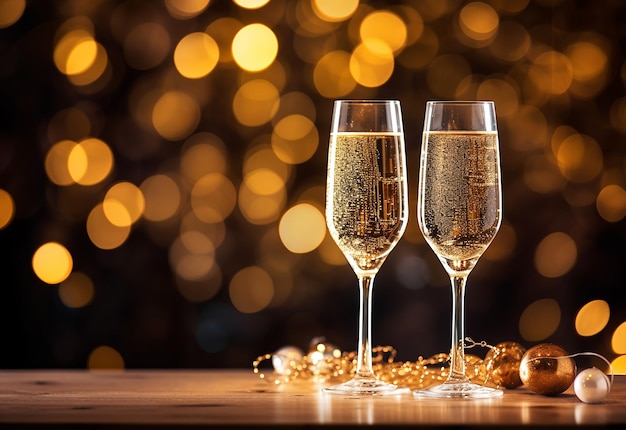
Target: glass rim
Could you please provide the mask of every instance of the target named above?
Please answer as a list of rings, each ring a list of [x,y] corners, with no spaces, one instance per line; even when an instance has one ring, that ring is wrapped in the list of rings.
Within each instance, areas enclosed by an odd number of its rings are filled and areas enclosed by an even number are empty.
[[[430,105],[442,104],[451,105],[473,105],[490,104],[494,104],[493,100],[452,100],[448,101],[442,100],[433,100],[425,102]]]
[[[394,103],[400,103],[400,99],[337,99],[333,101],[336,103],[350,103],[371,104],[380,104],[393,102]]]

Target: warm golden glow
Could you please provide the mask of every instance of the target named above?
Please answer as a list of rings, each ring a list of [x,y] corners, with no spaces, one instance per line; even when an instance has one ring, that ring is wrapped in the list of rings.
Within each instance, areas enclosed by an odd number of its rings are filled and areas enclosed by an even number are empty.
[[[170,264],[177,276],[187,281],[199,281],[207,278],[215,263],[215,248],[211,240],[200,231],[188,230],[181,233],[179,237],[171,244],[169,254]]]
[[[330,22],[339,22],[344,21],[351,17],[356,11],[359,5],[359,0],[344,0],[340,1],[332,0],[312,0],[311,3],[314,13],[322,20]]]
[[[106,216],[114,225],[121,226],[129,225],[137,222],[143,213],[145,208],[145,199],[140,189],[135,185],[129,182],[123,181],[115,184],[109,188],[103,200],[103,209]],[[116,217],[115,214],[120,211],[124,221],[119,220],[115,222]]]
[[[106,215],[104,209],[104,205],[101,203],[95,206],[89,214],[87,218],[86,226],[88,235],[91,241],[96,247],[106,250],[114,249],[120,247],[129,238],[131,227],[130,216],[123,205],[115,200],[117,204],[115,206],[109,201],[109,209],[113,206],[116,208],[108,210],[113,213],[112,218],[120,224],[113,223]]]
[[[578,253],[576,244],[570,236],[562,232],[555,232],[544,237],[537,247],[535,253],[535,266],[538,272],[542,275],[549,278],[556,278],[564,275],[570,271],[576,262]]]
[[[72,308],[82,308],[89,304],[94,299],[94,286],[92,281],[86,274],[79,272],[73,272],[59,285],[58,290],[59,297],[65,306]]]
[[[613,360],[611,363],[613,370],[614,374],[621,375],[626,375],[626,355],[621,355]]]
[[[269,81],[262,79],[255,79],[245,83],[239,87],[233,99],[233,112],[236,118],[242,125],[251,126],[258,126],[266,123],[270,121],[275,112],[280,95],[276,87]]]
[[[496,33],[499,23],[499,18],[497,12],[488,4],[481,2],[471,2],[463,7],[459,15],[459,20],[460,26],[464,34],[471,39],[481,41],[489,39]]]
[[[182,149],[180,159],[180,172],[186,183],[191,186],[202,177],[211,173],[218,173],[222,174],[226,173],[228,162],[223,142],[215,135],[204,132],[194,135],[188,139],[184,148]]]
[[[561,312],[560,307],[557,301],[553,299],[541,299],[532,303],[524,309],[520,317],[519,324],[519,331],[521,335],[526,341],[533,342],[539,342],[544,340],[551,336],[558,328],[561,318]]]
[[[208,34],[201,32],[195,32],[187,35],[179,42],[174,51],[174,63],[179,73],[186,78],[194,79],[201,78],[209,74],[214,69],[218,62],[219,58],[219,48],[216,42]]]
[[[319,134],[315,125],[309,118],[299,114],[287,115],[276,124],[271,137],[271,144],[275,154],[282,161],[289,164],[299,164],[308,161],[315,153],[319,144]]]
[[[208,7],[210,0],[165,0],[164,3],[169,13],[175,18],[183,20],[190,19],[199,15]]]
[[[24,12],[26,5],[26,0],[5,0],[0,3],[0,28],[5,28],[10,26],[17,22],[22,16]]]
[[[56,67],[62,73],[66,75],[76,75],[85,72],[95,61],[97,52],[96,43],[91,33],[83,29],[76,29],[65,34],[57,43],[55,47],[53,56]]]
[[[144,196],[145,200],[145,206],[144,217],[150,221],[163,221],[175,215],[179,209],[181,198],[181,193],[178,184],[170,177],[163,174],[157,174],[148,178],[140,185],[140,189]]]
[[[626,190],[618,185],[613,184],[603,187],[602,189],[598,194],[596,201],[596,207],[599,214],[602,218],[609,222],[620,222],[626,215]]]
[[[264,6],[269,3],[270,0],[233,0],[234,3],[243,8],[248,9],[258,9]]]
[[[612,336],[611,346],[614,352],[618,354],[626,354],[626,322],[622,322],[615,330]]]
[[[15,215],[15,204],[13,199],[10,193],[5,190],[0,189],[0,231],[6,227],[10,224],[13,219]]]
[[[367,15],[362,21],[359,30],[360,38],[366,45],[371,38],[386,43],[392,52],[396,53],[405,47],[407,36],[407,30],[406,25],[402,19],[394,13],[387,11],[376,11]],[[375,50],[378,48],[372,48]]]
[[[321,95],[330,98],[339,98],[347,95],[356,87],[357,83],[349,68],[351,56],[348,52],[342,51],[333,51],[326,54],[319,60],[315,66],[313,74],[313,78],[316,89]]]
[[[39,279],[48,284],[58,284],[64,281],[70,274],[73,268],[73,258],[69,251],[62,245],[56,242],[49,242],[40,246],[35,252],[32,259],[32,268]]]
[[[573,79],[573,69],[570,61],[566,55],[556,51],[547,51],[538,55],[534,58],[530,70],[529,68],[528,76],[538,89],[550,95],[557,95],[565,93],[569,88]]]
[[[152,111],[152,122],[155,129],[163,138],[174,141],[184,139],[194,132],[200,121],[200,107],[195,99],[185,92],[172,90],[165,93],[157,100]]]
[[[109,371],[114,370],[123,370],[125,366],[124,361],[120,353],[112,347],[105,345],[99,346],[92,350],[88,357],[87,364],[87,369],[94,371],[100,371],[105,370]]]
[[[274,292],[274,283],[270,275],[263,269],[257,266],[251,266],[242,269],[233,276],[229,285],[229,295],[232,303],[241,313],[254,313],[259,312],[268,306],[272,299]]]
[[[191,205],[196,216],[202,221],[211,223],[224,221],[231,213],[236,205],[237,198],[236,190],[233,184],[228,177],[218,173],[213,173],[204,176],[197,181],[191,191]]]
[[[324,216],[320,210],[311,204],[305,203],[295,205],[291,208],[282,216],[279,226],[279,232],[281,240],[286,248],[291,252],[299,254],[311,252],[317,248],[322,242],[326,233],[326,226]]]
[[[113,153],[107,144],[99,139],[93,138],[89,138],[83,140],[72,147],[68,155],[67,162],[67,170],[73,181],[81,185],[88,186],[97,184],[103,181],[111,172],[114,166]]]
[[[246,26],[239,30],[233,39],[232,48],[233,57],[236,63],[244,70],[252,72],[260,71],[269,67],[274,61],[278,52],[278,39],[272,30],[268,27],[259,23],[255,23]]]
[[[353,50],[350,59],[349,66],[350,72],[356,82],[365,87],[377,87],[383,85],[392,75],[394,68],[394,56],[391,47],[385,42],[376,38],[366,39]]]
[[[608,303],[603,300],[594,300],[585,304],[578,312],[575,319],[575,327],[578,334],[582,336],[592,336],[597,334],[605,328],[610,318],[610,308]]]
[[[557,162],[563,176],[570,181],[575,182],[582,183],[590,181],[597,177],[601,171],[603,166],[603,157],[602,150],[596,140],[589,136],[578,134],[574,134],[565,138],[560,144],[556,153]]]

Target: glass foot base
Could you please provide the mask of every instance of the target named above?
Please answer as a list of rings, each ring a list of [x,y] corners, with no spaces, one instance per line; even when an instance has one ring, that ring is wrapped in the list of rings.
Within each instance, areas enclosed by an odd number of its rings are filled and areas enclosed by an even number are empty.
[[[386,395],[398,395],[410,393],[410,389],[406,387],[400,387],[393,384],[383,382],[376,379],[355,379],[336,385],[325,388],[321,391],[328,394],[350,395],[357,396]]]
[[[503,396],[504,392],[502,390],[481,385],[469,382],[446,382],[440,385],[421,390],[416,390],[413,393],[416,398],[456,398],[479,399],[497,398]]]

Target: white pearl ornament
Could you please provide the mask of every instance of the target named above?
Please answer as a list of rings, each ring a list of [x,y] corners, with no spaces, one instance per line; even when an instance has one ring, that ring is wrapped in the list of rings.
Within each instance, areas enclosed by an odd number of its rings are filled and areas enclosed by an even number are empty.
[[[593,367],[581,371],[576,377],[574,383],[574,391],[576,395],[582,402],[589,403],[597,403],[602,402],[609,393],[611,384],[607,375],[599,369]]]

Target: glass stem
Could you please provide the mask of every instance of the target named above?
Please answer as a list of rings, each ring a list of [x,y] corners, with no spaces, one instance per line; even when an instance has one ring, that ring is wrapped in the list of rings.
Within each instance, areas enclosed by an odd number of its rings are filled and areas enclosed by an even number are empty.
[[[372,290],[373,289],[374,275],[359,275],[359,306],[360,308],[359,323],[358,357],[357,361],[356,376],[358,378],[374,379],[374,374],[372,364],[371,333]]]
[[[450,277],[452,290],[452,336],[450,356],[450,373],[447,381],[459,382],[468,380],[465,374],[464,341],[464,300],[467,275],[455,275]]]

